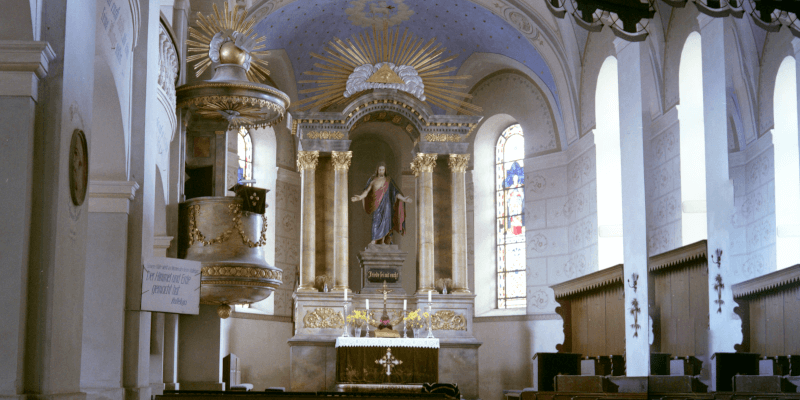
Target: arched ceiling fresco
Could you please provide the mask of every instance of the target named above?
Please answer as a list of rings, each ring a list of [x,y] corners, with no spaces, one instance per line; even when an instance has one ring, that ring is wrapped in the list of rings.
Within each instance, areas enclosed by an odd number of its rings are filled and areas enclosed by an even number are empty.
[[[267,38],[265,45],[267,49],[285,49],[291,60],[295,76],[298,81],[311,78],[303,71],[318,70],[314,65],[318,60],[311,57],[310,52],[324,54],[323,46],[334,37],[345,40],[356,34],[372,30],[373,24],[380,30],[386,25],[391,28],[397,28],[427,39],[434,38],[446,48],[444,58],[453,55],[459,56],[446,65],[458,68],[472,53],[498,53],[509,57],[527,66],[538,75],[559,103],[554,79],[544,60],[524,35],[504,20],[483,7],[466,0],[440,0],[432,1],[410,0],[314,0],[294,2],[275,10],[261,20],[256,26],[256,31]],[[313,83],[298,84],[298,90],[314,87]],[[436,113],[442,113],[440,109],[434,108]]]

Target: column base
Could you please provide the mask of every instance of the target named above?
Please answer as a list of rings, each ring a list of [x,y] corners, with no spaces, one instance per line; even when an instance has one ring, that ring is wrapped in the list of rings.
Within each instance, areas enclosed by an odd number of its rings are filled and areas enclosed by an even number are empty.
[[[455,289],[450,293],[455,294],[471,294],[472,292],[468,289]]]
[[[352,289],[351,291],[348,286],[335,286],[329,291],[334,292],[344,292],[344,290],[347,290],[352,293]]]
[[[297,292],[318,292],[320,291],[313,287],[306,287],[300,286],[299,288],[298,286]]]
[[[431,287],[427,288],[418,288],[416,292],[415,291],[415,295],[423,295],[428,296],[426,295],[430,292],[434,292],[435,294],[439,294],[439,293],[434,287]]]

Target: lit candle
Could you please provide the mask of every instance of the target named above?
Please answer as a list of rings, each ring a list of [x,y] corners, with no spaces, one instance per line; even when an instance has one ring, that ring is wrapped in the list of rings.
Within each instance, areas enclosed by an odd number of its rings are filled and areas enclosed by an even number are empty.
[[[366,310],[369,310],[369,301],[370,300],[366,299]]]
[[[404,301],[403,310],[406,311],[407,309],[407,301],[405,298]]]
[[[343,292],[344,294],[344,302],[347,302],[347,289],[345,288]]]
[[[430,303],[432,300],[432,292],[433,291],[429,290],[428,295],[428,302]]]

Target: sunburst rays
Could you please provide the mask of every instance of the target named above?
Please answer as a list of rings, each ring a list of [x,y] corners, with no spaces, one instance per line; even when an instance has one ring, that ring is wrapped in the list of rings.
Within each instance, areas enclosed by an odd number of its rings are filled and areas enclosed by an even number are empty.
[[[449,75],[456,67],[444,67],[446,63],[458,57],[457,55],[441,58],[446,50],[440,43],[434,45],[436,38],[428,40],[408,33],[407,27],[401,34],[399,29],[389,29],[386,25],[381,32],[374,28],[344,40],[335,37],[324,49],[325,56],[311,51],[310,56],[322,61],[313,65],[320,71],[305,71],[304,74],[314,76],[319,78],[299,81],[299,83],[314,83],[317,87],[302,90],[298,93],[310,95],[298,103],[301,111],[330,106],[347,102],[344,96],[348,79],[356,67],[366,64],[374,65],[381,62],[389,62],[398,66],[407,65],[414,68],[423,82],[426,102],[444,109],[449,109],[469,115],[475,115],[483,110],[479,106],[463,101],[473,96],[459,90],[466,89],[466,85],[458,82],[471,78],[463,75]]]
[[[236,43],[237,47],[253,47],[249,49],[243,49],[251,54],[250,66],[247,70],[247,76],[250,81],[257,82],[262,82],[270,73],[266,67],[268,63],[258,57],[268,54],[268,51],[259,51],[265,47],[262,43],[266,38],[253,32],[253,28],[258,21],[252,18],[247,20],[247,10],[240,11],[237,5],[230,11],[227,0],[224,5],[224,11],[220,13],[217,5],[213,4],[214,13],[206,16],[198,12],[197,24],[200,30],[189,27],[189,36],[194,39],[187,40],[187,53],[197,53],[187,57],[187,62],[196,62],[194,67],[197,78],[213,63],[209,55],[212,40],[217,33],[221,33]],[[238,37],[234,37],[234,32],[238,32]]]

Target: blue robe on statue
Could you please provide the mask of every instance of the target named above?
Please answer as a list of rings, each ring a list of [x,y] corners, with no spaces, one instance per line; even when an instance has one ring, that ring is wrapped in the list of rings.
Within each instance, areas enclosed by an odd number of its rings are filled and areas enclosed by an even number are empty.
[[[363,201],[363,204],[366,212],[372,215],[372,241],[377,241],[387,236],[393,229],[403,235],[405,231],[405,215],[404,202],[397,199],[397,195],[401,193],[390,178],[387,176],[384,184],[379,190],[371,190]],[[374,177],[371,177],[364,189],[369,188]]]

